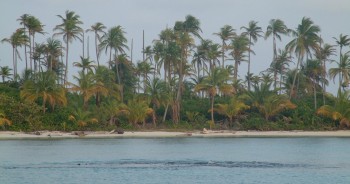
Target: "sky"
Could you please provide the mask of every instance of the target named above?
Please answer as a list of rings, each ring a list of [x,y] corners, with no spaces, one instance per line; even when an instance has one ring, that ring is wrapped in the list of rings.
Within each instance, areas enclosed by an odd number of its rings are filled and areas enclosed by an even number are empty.
[[[17,28],[21,27],[17,19],[25,13],[35,16],[45,25],[44,30],[49,34],[36,36],[37,42],[43,42],[53,34],[53,28],[62,22],[56,15],[64,15],[66,10],[74,11],[80,16],[83,23],[82,28],[87,29],[96,22],[101,22],[108,28],[119,25],[125,29],[129,47],[133,38],[133,58],[135,62],[142,59],[142,30],[145,30],[145,45],[151,45],[153,40],[158,38],[160,31],[167,27],[173,27],[175,21],[184,20],[187,15],[192,15],[200,20],[203,38],[212,40],[218,43],[222,43],[213,33],[217,32],[225,25],[231,25],[240,34],[242,26],[247,26],[250,20],[257,21],[259,26],[265,31],[269,21],[278,18],[284,21],[289,28],[295,29],[303,17],[310,17],[321,29],[321,35],[326,43],[335,44],[333,37],[337,37],[341,34],[350,35],[350,0],[344,0],[274,0],[177,0],[29,0],[0,0],[0,39],[8,38]],[[258,74],[269,67],[272,56],[272,39],[260,38],[252,48],[256,54],[251,56],[252,72]],[[72,75],[76,75],[77,69],[72,67],[72,63],[80,60],[79,57],[82,51],[82,44],[75,40],[72,44],[70,52],[69,79],[72,80]],[[10,45],[3,42],[0,46],[0,66],[12,66],[12,49]],[[90,57],[95,61],[94,46],[94,37],[92,33],[85,36],[89,36],[89,43]],[[282,42],[277,43],[277,48],[282,48],[293,38],[287,37],[282,37]],[[241,63],[239,75],[243,78],[247,71],[247,63]],[[24,69],[25,64],[24,60],[19,63],[19,72]],[[330,91],[335,92],[336,88],[331,80]],[[100,61],[107,60],[103,55]]]

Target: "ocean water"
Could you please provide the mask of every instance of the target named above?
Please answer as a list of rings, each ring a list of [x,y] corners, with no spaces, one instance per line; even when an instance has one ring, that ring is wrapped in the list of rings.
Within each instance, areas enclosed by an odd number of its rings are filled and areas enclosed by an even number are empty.
[[[35,140],[0,140],[0,184],[20,184],[24,183],[33,184],[73,184],[90,183],[94,184],[127,183],[207,183],[213,184],[217,183],[272,184],[346,184],[350,183],[350,138],[344,138],[172,138],[126,139],[121,138],[117,139],[57,139]]]

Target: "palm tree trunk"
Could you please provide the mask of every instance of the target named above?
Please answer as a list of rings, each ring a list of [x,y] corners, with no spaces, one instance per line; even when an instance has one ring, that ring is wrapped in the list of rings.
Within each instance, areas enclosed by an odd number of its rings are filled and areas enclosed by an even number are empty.
[[[222,42],[222,68],[226,67],[224,66],[225,56],[225,47],[224,49],[225,45],[225,41],[223,39]]]
[[[317,101],[316,88],[316,80],[312,83],[314,83],[314,106],[316,112],[317,109]]]
[[[325,99],[326,87],[325,83],[326,75],[326,62],[324,59],[323,66],[323,80],[325,81],[322,82],[323,92],[323,105],[326,105]]]
[[[238,62],[239,61],[235,60],[234,73],[234,83],[237,82],[238,70]]]
[[[66,87],[67,81],[68,67],[68,56],[69,52],[68,54],[69,48],[69,40],[67,35],[66,44],[66,67],[64,79],[64,84]]]
[[[299,54],[297,64],[295,73],[293,78],[293,82],[290,90],[290,97],[289,97],[291,100],[293,92],[295,85],[296,79],[298,72],[299,65],[301,61],[301,54]]]
[[[162,122],[164,123],[166,119],[167,112],[169,107],[169,103],[167,103],[163,116]]]
[[[214,105],[214,100],[215,96],[213,95],[211,98],[211,120],[214,125],[214,109],[213,111]]]
[[[100,65],[99,60],[99,55],[97,41],[97,34],[95,31],[95,43],[96,57],[97,62],[98,66]]]
[[[13,64],[14,78],[15,82],[16,80],[16,76],[15,63],[15,47],[13,47]]]
[[[249,44],[248,59],[248,73],[247,71],[248,77],[250,73],[250,60],[251,46],[251,35],[249,39],[250,40]],[[248,79],[248,91],[250,91],[250,78],[249,76]]]
[[[33,70],[33,66],[32,68],[33,65],[32,60],[32,48],[31,44],[32,46],[31,42],[32,42],[30,37],[30,33],[29,35],[29,49],[30,47],[29,55],[30,59],[29,57],[30,61],[30,70]]]

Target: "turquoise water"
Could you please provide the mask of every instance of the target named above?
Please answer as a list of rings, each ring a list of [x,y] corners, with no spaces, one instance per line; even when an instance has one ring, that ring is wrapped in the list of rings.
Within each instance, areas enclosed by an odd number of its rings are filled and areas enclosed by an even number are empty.
[[[90,183],[180,183],[263,183],[273,184],[293,183],[317,184],[350,183],[350,138],[344,138],[161,138],[157,139],[81,139],[41,140],[0,140],[0,184],[24,183],[33,184]]]

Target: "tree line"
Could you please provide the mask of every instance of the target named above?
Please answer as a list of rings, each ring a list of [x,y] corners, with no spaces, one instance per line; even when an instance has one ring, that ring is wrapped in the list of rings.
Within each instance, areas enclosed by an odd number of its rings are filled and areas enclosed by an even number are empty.
[[[44,25],[34,16],[26,14],[19,17],[20,26],[10,37],[2,39],[2,43],[7,43],[12,46],[13,68],[2,66],[0,72],[2,79],[1,89],[4,93],[0,105],[0,124],[5,128],[10,128],[9,124],[18,124],[18,127],[54,128],[82,128],[89,126],[96,128],[119,126],[133,128],[148,125],[155,127],[167,124],[174,127],[185,124],[195,127],[194,123],[200,127],[220,127],[244,129],[282,129],[343,128],[350,125],[350,116],[348,112],[350,108],[348,87],[350,80],[350,62],[349,53],[350,38],[346,35],[340,34],[335,40],[334,44],[324,43],[320,35],[321,29],[310,18],[304,17],[295,29],[288,28],[281,19],[271,19],[266,29],[260,28],[257,21],[250,21],[247,26],[242,26],[239,32],[229,25],[225,25],[213,35],[221,39],[221,43],[216,43],[212,40],[203,38],[200,22],[196,17],[189,15],[183,20],[175,22],[173,27],[162,30],[152,44],[143,49],[144,59],[134,63],[125,51],[129,50],[123,27],[119,25],[108,28],[99,21],[86,30],[81,27],[83,23],[79,15],[72,11],[66,11],[64,15],[57,15],[61,22],[52,30],[53,34],[43,44],[35,41],[37,34],[45,35]],[[273,43],[270,66],[258,75],[251,73],[251,56],[254,52],[254,43],[270,37]],[[95,57],[85,57],[84,48],[79,61],[73,61],[69,58],[70,44],[74,41],[84,42],[84,34],[94,34]],[[21,106],[20,102],[36,106],[42,117],[31,121],[13,118],[19,112],[6,108],[5,101],[12,104],[13,108]],[[329,81],[338,79],[339,87],[337,97],[326,92]],[[74,81],[68,81],[68,68],[71,64],[81,70],[73,76]],[[248,62],[247,74],[241,78],[238,74],[242,62]],[[25,70],[19,75],[16,64],[24,57]],[[282,40],[282,35],[291,39],[284,47],[278,48],[276,43]],[[334,68],[326,68],[331,61],[338,65]],[[100,61],[103,54],[107,56],[108,61]],[[330,58],[338,55],[339,60],[335,61]],[[24,47],[24,53],[20,53],[20,47]],[[57,114],[63,114],[63,118],[57,118]],[[53,121],[59,125],[48,125]],[[289,69],[292,64],[295,68]]]

